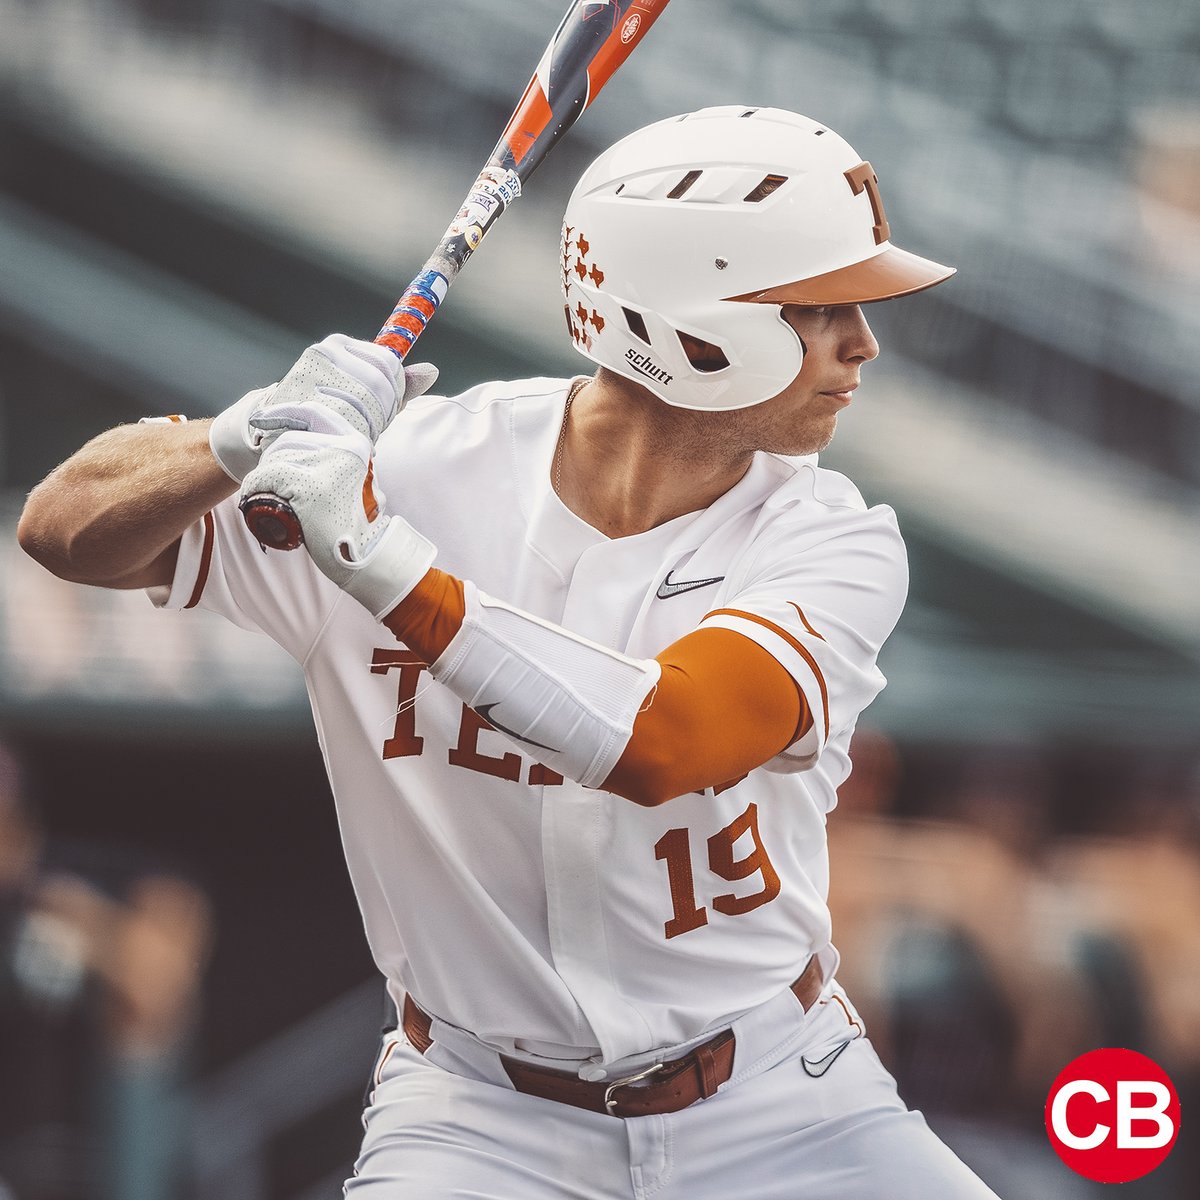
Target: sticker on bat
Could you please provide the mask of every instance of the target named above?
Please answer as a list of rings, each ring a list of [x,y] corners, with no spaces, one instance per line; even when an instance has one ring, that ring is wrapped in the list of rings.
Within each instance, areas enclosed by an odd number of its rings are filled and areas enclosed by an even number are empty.
[[[464,221],[481,213],[489,215],[497,210],[502,203],[492,194],[479,190],[474,190],[468,197],[466,202],[458,215]]]
[[[487,168],[481,173],[480,181],[489,181],[494,187],[495,192],[506,205],[521,196],[521,183],[519,175],[513,169]]]
[[[508,204],[521,195],[520,179],[514,171],[495,167],[487,167],[480,175],[473,186],[457,216],[455,224],[459,231],[469,231],[472,226],[478,226],[483,232]]]
[[[621,39],[624,44],[628,44],[636,37],[641,24],[641,16],[636,12],[630,15],[622,27],[621,34]]]

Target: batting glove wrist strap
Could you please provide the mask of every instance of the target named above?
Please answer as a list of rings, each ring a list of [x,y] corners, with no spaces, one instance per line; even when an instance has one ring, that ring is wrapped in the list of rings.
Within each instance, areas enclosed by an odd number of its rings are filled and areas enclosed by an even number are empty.
[[[468,582],[464,584],[466,611],[461,629],[431,669],[434,678],[537,759],[571,779],[590,787],[599,786],[608,777],[629,741],[636,716],[657,683],[661,670],[656,660],[633,659],[485,595]]]
[[[418,532],[403,518],[393,516],[381,518],[387,523],[385,529],[362,560],[344,563],[347,574],[343,589],[367,608],[376,620],[381,620],[411,593],[433,564],[437,551],[433,543]]]
[[[433,563],[437,548],[401,518],[384,514],[386,497],[374,487],[371,468],[371,443],[338,414],[328,413],[321,419],[333,432],[290,431],[281,433],[263,453],[259,466],[242,481],[243,498],[269,494],[288,503],[300,523],[306,550],[321,572],[365,606],[379,620],[411,592]]]

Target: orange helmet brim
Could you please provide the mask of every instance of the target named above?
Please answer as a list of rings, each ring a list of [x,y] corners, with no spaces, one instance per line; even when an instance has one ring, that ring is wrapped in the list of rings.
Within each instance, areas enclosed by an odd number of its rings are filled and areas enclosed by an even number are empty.
[[[894,246],[890,247],[863,261],[806,279],[728,297],[728,301],[769,304],[834,305],[858,304],[891,299],[919,292],[943,282],[955,273],[956,269],[916,255]]]

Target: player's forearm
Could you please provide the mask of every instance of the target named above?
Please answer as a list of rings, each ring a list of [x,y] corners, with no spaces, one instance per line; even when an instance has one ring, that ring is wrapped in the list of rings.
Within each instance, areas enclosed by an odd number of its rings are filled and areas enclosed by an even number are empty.
[[[55,470],[31,492],[17,528],[21,547],[51,572],[70,581],[104,585],[134,576],[165,553],[189,526],[237,488],[213,457],[208,442],[208,420],[178,425],[125,425],[100,434]]]

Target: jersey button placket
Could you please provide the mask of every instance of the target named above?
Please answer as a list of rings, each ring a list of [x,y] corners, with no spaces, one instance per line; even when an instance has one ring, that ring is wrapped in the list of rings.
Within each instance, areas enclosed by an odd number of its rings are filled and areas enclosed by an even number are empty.
[[[624,652],[644,602],[647,589],[652,590],[661,557],[650,540],[644,536],[637,539],[621,539],[590,547],[581,554],[571,578],[563,623],[573,631],[611,648]]]
[[[601,897],[600,870],[600,848],[604,843],[609,797],[567,781],[544,803],[542,811],[543,839],[549,937],[554,966],[568,986],[591,1026],[592,1033],[607,1059],[630,1053],[625,1047],[630,1031],[641,1027],[635,1013],[616,993],[608,951]]]

